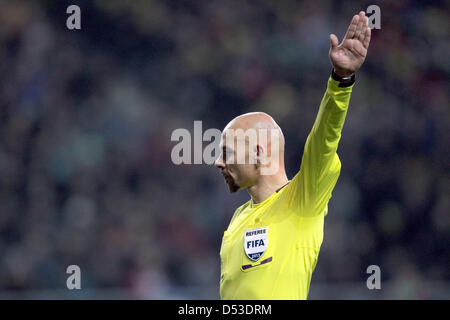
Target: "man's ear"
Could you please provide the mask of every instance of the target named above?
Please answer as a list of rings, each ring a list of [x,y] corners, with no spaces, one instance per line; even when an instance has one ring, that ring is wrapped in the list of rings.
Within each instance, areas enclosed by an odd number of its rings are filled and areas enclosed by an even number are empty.
[[[263,145],[257,144],[256,147],[256,162],[257,166],[264,165],[267,160],[266,159],[266,151]]]

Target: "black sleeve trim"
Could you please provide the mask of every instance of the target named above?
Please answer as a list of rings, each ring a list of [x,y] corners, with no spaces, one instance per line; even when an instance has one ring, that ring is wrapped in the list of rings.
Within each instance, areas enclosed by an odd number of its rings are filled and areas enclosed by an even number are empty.
[[[355,74],[354,74],[349,77],[344,77],[346,78],[341,77],[334,72],[334,68],[333,67],[331,74],[332,79],[336,81],[340,82],[338,86],[339,87],[348,87],[354,84],[355,82]]]

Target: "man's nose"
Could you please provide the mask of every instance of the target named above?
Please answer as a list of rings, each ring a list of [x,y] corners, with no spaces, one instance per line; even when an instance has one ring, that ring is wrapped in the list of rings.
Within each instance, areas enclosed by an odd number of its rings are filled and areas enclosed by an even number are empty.
[[[225,166],[222,160],[222,158],[220,155],[217,160],[215,162],[215,166],[220,169],[224,168]]]

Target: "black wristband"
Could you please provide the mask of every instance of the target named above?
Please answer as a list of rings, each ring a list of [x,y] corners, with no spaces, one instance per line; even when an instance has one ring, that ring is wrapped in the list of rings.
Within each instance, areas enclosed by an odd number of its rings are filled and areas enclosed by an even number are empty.
[[[333,67],[331,75],[332,79],[337,81],[341,83],[337,86],[340,87],[348,87],[354,84],[355,82],[355,74],[350,75],[352,76],[346,77],[342,77],[338,75],[334,72],[334,68]]]

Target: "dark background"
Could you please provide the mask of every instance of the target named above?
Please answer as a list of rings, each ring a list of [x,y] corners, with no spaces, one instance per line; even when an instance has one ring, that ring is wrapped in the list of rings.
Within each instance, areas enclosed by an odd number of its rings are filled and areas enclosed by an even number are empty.
[[[299,169],[303,146],[314,121],[331,69],[328,56],[330,32],[341,40],[353,15],[375,3],[381,8],[381,30],[373,30],[367,60],[358,73],[339,150],[343,169],[329,205],[322,249],[311,284],[310,299],[413,299],[450,298],[449,261],[450,202],[449,173],[449,5],[449,1],[196,1],[131,1],[109,0],[87,1],[0,1],[0,298],[60,298],[219,299],[220,239],[235,209],[250,198],[245,190],[231,196],[216,167],[205,165],[174,165],[171,160],[171,132],[180,127],[193,132],[194,120],[202,120],[203,129],[222,129],[234,116],[251,111],[266,111],[280,124],[286,138],[286,163],[290,179]],[[83,289],[70,292],[66,287],[66,268],[73,263],[81,267]],[[81,6],[81,30],[66,29],[66,8],[73,3]],[[381,290],[367,290],[367,266],[378,265],[381,269]]]

